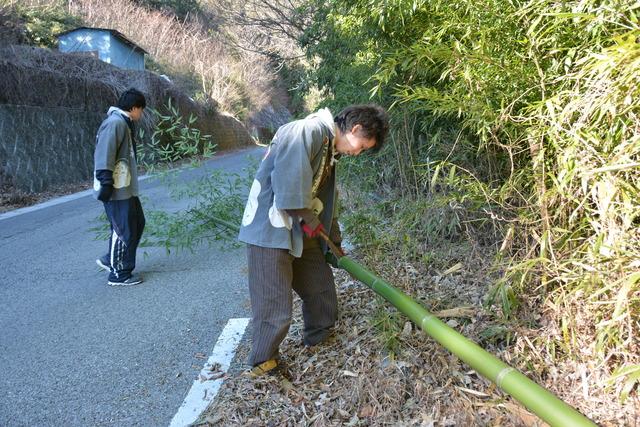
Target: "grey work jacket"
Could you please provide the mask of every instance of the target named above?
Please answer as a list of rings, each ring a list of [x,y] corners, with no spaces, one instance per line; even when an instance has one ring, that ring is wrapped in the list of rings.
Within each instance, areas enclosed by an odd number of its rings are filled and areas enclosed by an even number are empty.
[[[316,211],[325,229],[330,233],[334,215],[336,191],[335,184],[335,168],[330,164],[331,160],[332,143],[335,136],[333,117],[328,109],[323,109],[301,120],[294,121],[279,128],[274,137],[254,179],[245,209],[239,234],[239,241],[263,247],[287,249],[295,257],[301,257],[303,246],[303,232],[297,218],[292,218],[285,210],[308,208]]]

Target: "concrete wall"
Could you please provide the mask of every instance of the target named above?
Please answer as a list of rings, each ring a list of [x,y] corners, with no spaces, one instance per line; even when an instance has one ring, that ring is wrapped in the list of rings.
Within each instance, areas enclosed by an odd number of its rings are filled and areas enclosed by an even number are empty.
[[[195,125],[205,134],[211,134],[219,150],[238,148],[253,143],[246,129],[237,119],[211,110],[207,110],[192,101],[172,84],[151,72],[122,70],[91,57],[70,55],[32,48],[15,48],[3,59],[0,51],[0,145],[0,189],[4,185],[27,192],[39,192],[62,184],[90,183],[92,177],[95,134],[109,106],[115,104],[118,92],[129,86],[138,87],[147,97],[148,106],[160,109],[171,97],[186,119],[192,113],[199,118]],[[154,125],[151,112],[147,112],[139,125],[145,128],[145,135],[149,136]],[[35,66],[20,64],[21,58],[35,57]],[[73,70],[87,70],[85,75],[74,75]]]
[[[60,107],[41,107],[0,104],[0,182],[0,186],[6,184],[28,193],[40,192],[58,185],[91,181],[93,174],[93,155],[95,144],[95,134],[106,113],[98,113]],[[202,124],[203,133],[211,135],[219,150],[239,148],[251,144],[252,140],[243,124],[233,117],[222,114],[211,114]]]
[[[10,177],[16,187],[25,192],[39,192],[56,185],[86,181],[91,179],[93,172],[93,155],[95,134],[105,114],[91,113],[69,109],[26,106],[0,105],[0,170],[6,176]]]

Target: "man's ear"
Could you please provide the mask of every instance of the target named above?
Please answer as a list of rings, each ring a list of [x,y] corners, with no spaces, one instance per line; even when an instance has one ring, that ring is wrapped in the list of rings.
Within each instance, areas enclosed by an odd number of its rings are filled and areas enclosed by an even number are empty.
[[[350,133],[356,135],[362,131],[362,125],[360,124],[355,124],[351,129]]]

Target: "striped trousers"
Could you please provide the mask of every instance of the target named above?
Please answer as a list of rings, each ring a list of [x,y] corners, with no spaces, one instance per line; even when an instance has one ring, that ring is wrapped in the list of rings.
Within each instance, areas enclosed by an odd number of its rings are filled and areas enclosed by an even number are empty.
[[[247,246],[249,288],[253,318],[252,347],[248,362],[254,366],[267,360],[277,358],[280,343],[284,340],[291,324],[292,310],[292,290],[298,294],[302,301],[302,311],[304,323],[303,340],[305,345],[316,345],[327,338],[337,318],[337,298],[332,271],[325,259],[319,244],[310,244],[306,241],[301,258],[295,258],[285,249],[266,248],[252,245]]]

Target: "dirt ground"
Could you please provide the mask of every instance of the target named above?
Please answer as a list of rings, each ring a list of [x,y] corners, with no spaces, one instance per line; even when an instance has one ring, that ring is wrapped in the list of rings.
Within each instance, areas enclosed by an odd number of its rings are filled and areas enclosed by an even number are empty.
[[[76,193],[91,188],[93,182],[81,182],[70,184],[60,185],[43,192],[35,193],[25,193],[10,186],[6,185],[0,187],[0,213],[4,213],[10,211],[44,202],[51,199],[65,195]]]

